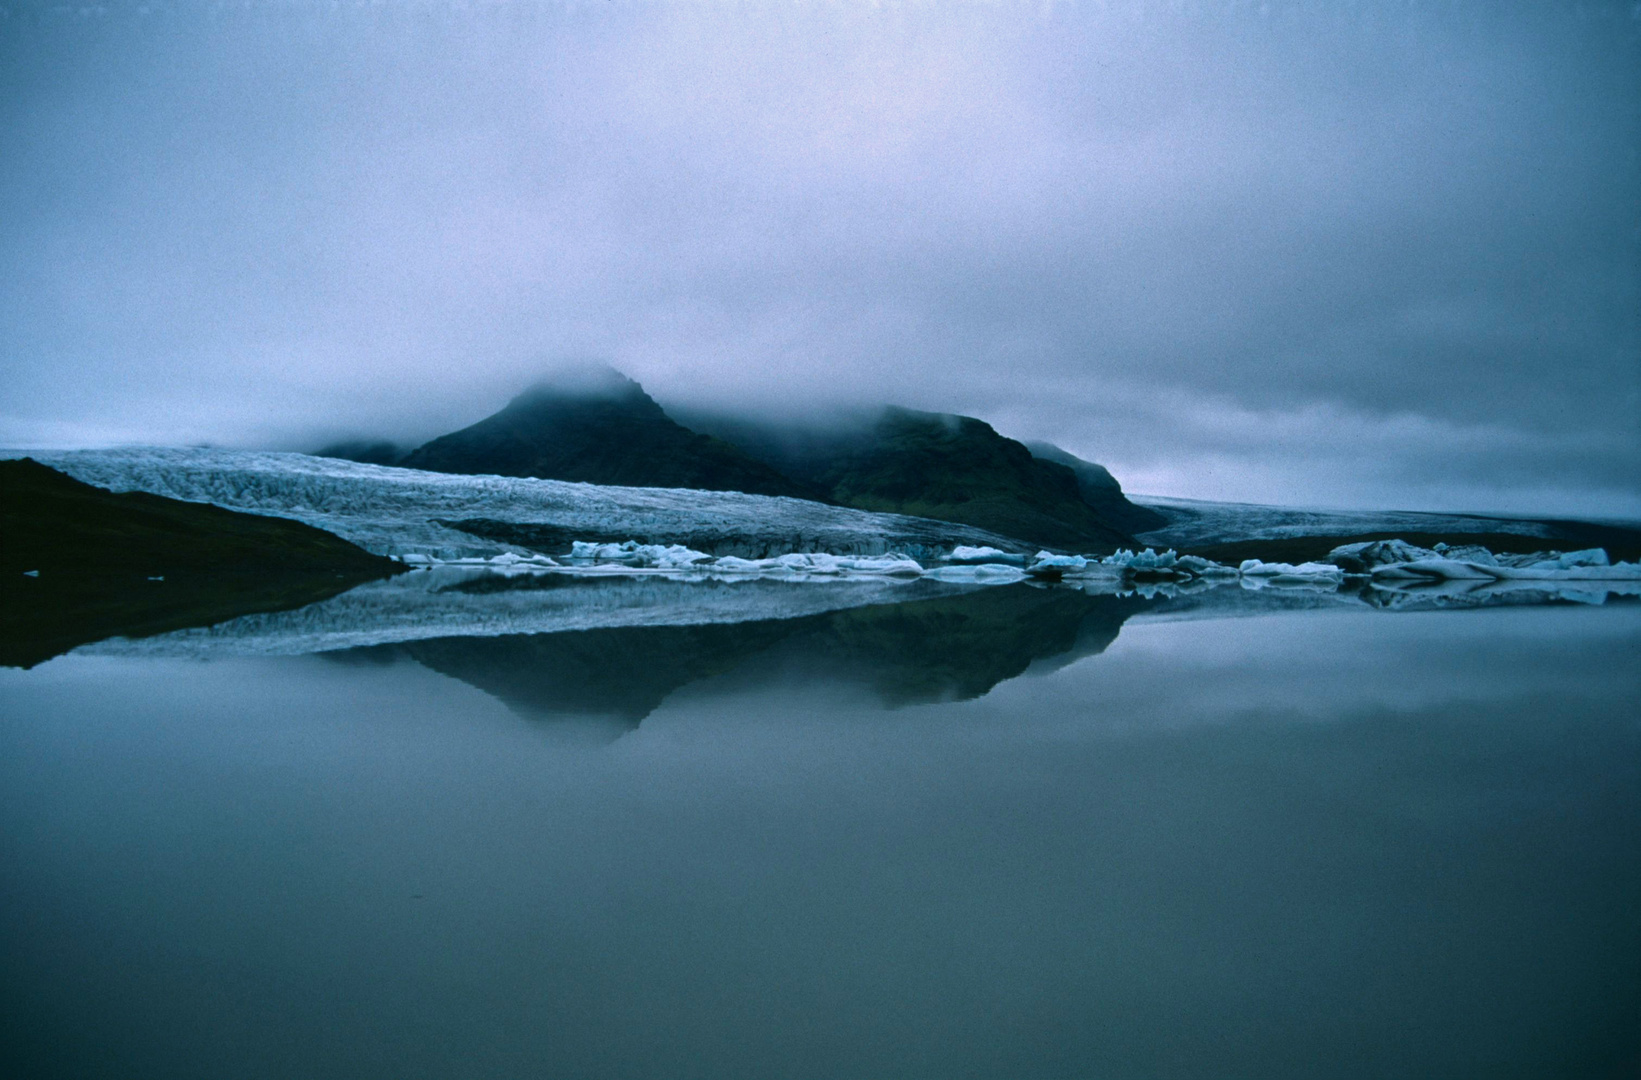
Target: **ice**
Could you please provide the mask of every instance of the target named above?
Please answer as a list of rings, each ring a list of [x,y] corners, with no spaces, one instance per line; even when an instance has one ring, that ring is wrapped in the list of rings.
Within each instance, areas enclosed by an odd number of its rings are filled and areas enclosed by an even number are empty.
[[[1530,568],[1548,570],[1552,569],[1567,570],[1581,568],[1608,567],[1610,562],[1604,549],[1587,549],[1564,554],[1533,562]]]
[[[694,550],[682,545],[648,545],[629,540],[619,544],[573,541],[570,559],[579,561],[613,562],[632,567],[674,570],[686,570],[711,561],[713,557],[706,553]]]
[[[299,520],[337,534],[378,554],[445,560],[488,557],[509,552],[528,557],[530,530],[590,539],[617,537],[664,546],[685,541],[691,549],[753,558],[795,551],[936,558],[957,546],[1004,548],[1008,539],[970,526],[899,515],[872,513],[797,499],[697,490],[617,487],[511,477],[455,475],[370,465],[300,454],[196,448],[125,448],[108,450],[28,451],[27,455],[82,481],[121,492],[136,491]],[[0,451],[0,457],[24,457],[23,451]]]
[[[1403,578],[1430,578],[1442,580],[1494,580],[1500,576],[1496,566],[1485,566],[1477,563],[1434,556],[1375,567],[1371,576],[1376,580]]]
[[[981,564],[1023,564],[1029,559],[1026,555],[1006,552],[990,546],[976,547],[959,545],[942,560],[954,565]]]
[[[1396,532],[1456,535],[1471,533],[1505,533],[1548,538],[1552,532],[1543,522],[1470,514],[1451,514],[1405,511],[1362,511],[1309,507],[1284,507],[1129,495],[1136,504],[1159,512],[1170,521],[1163,528],[1138,534],[1137,539],[1150,544],[1191,547],[1234,541],[1312,536],[1342,536]]]
[[[1239,574],[1238,569],[1221,564],[1200,556],[1186,555],[1177,557],[1176,566],[1198,577],[1212,578],[1217,577],[1235,577]]]
[[[1138,552],[1122,549],[1100,560],[1101,565],[1109,567],[1118,567],[1130,570],[1164,570],[1173,569],[1178,562],[1178,556],[1171,548],[1160,553],[1150,548]]]
[[[1344,580],[1344,571],[1329,563],[1264,563],[1256,558],[1246,558],[1236,570],[1244,578],[1261,579],[1271,584],[1286,584],[1296,580],[1305,583],[1337,583]]]
[[[694,625],[795,618],[858,606],[938,597],[966,591],[964,585],[880,575],[836,580],[819,588],[794,580],[753,578],[737,582],[654,573],[605,575],[548,571],[514,576],[486,566],[441,566],[363,585],[338,596],[295,610],[245,616],[215,625],[131,640],[114,638],[83,649],[104,654],[154,654],[207,657],[221,655],[294,655],[420,639],[562,632],[613,627]]]
[[[1085,569],[1089,564],[1089,559],[1080,555],[1060,555],[1044,550],[1037,554],[1030,567],[1030,571],[1038,571],[1055,569],[1065,571],[1079,571]]]
[[[925,577],[945,582],[993,585],[1012,584],[1026,579],[1027,573],[1018,566],[995,563],[944,566],[931,569],[925,572]]]
[[[1641,579],[1641,566],[1630,563],[1609,564],[1607,553],[1601,549],[1587,549],[1568,553],[1542,552],[1526,555],[1497,555],[1478,545],[1451,546],[1443,544],[1430,550],[1396,539],[1340,546],[1329,553],[1328,561],[1353,574],[1367,574],[1376,582],[1400,580],[1449,581],[1579,581],[1625,581]]]

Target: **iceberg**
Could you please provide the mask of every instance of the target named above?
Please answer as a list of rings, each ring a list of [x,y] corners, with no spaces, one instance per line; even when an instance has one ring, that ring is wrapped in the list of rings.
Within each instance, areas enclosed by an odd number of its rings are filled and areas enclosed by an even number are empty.
[[[1238,568],[1239,575],[1246,581],[1250,580],[1280,587],[1290,585],[1303,585],[1307,586],[1319,584],[1336,585],[1344,579],[1345,572],[1335,564],[1320,562],[1308,562],[1297,564],[1249,559],[1243,561]]]
[[[977,547],[957,545],[951,553],[943,557],[942,561],[955,565],[986,564],[1004,564],[1023,565],[1029,558],[1023,554],[1009,553],[990,546]]]
[[[1085,569],[1089,564],[1089,559],[1079,555],[1058,555],[1045,550],[1037,554],[1029,569],[1034,573],[1046,570],[1077,571]]]
[[[1512,580],[1537,581],[1620,581],[1641,580],[1641,564],[1625,563],[1611,564],[1605,549],[1586,549],[1567,553],[1555,552],[1497,555],[1477,545],[1451,546],[1442,543],[1433,549],[1422,548],[1398,539],[1344,545],[1330,552],[1326,561],[1352,574],[1370,576],[1375,582],[1397,580],[1450,581],[1489,581]]]
[[[945,566],[933,568],[924,572],[924,576],[942,582],[994,585],[1011,584],[1027,579],[1027,573],[1018,566],[994,563],[977,564]]]

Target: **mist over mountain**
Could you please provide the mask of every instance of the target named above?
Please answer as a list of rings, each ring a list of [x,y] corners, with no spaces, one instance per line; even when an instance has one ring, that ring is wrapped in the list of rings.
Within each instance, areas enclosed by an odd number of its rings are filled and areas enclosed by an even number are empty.
[[[494,415],[404,453],[386,439],[357,439],[326,446],[319,455],[447,473],[504,475],[625,486],[727,491],[786,496],[971,525],[1033,544],[1092,551],[1133,543],[1132,534],[1165,523],[1158,514],[1130,503],[1109,471],[1043,443],[1035,449],[1001,435],[981,419],[888,406],[779,418],[684,411],[675,419],[635,381],[605,365],[562,368],[527,389]]]
[[[1132,533],[1139,533],[1166,526],[1168,519],[1156,511],[1133,503],[1126,498],[1119,482],[1104,466],[1083,459],[1047,442],[1033,441],[1023,443],[1035,458],[1068,467],[1076,477],[1079,491],[1084,501],[1098,512],[1109,523]]]
[[[1081,462],[1110,481],[1102,486],[1091,472],[1092,502],[1073,467],[1041,458],[1019,442],[1000,435],[986,422],[970,417],[890,407],[835,416],[827,423],[790,422],[685,412],[682,419],[692,427],[715,435],[793,477],[824,489],[832,500],[847,506],[965,523],[1045,545],[1093,550],[1131,543],[1135,524],[1155,528],[1162,520],[1129,503],[1103,468]]]
[[[689,430],[674,422],[638,384],[608,367],[559,373],[516,396],[504,409],[464,429],[436,438],[407,454],[394,464],[437,472],[517,476],[624,486],[684,488],[825,500],[821,490],[794,481],[725,442]]]

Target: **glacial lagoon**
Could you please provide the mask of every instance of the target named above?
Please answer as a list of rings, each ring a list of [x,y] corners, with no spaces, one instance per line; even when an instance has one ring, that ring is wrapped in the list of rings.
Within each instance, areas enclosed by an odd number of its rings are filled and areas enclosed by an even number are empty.
[[[1600,595],[1536,604],[1381,606],[1305,592],[1102,595],[1022,584],[975,589],[919,581],[848,596],[846,584],[722,586],[740,614],[684,614],[620,581],[546,585],[469,574],[407,601],[421,577],[400,578],[399,594],[198,631],[88,646],[28,670],[0,669],[1,1035],[19,1075],[105,1077],[1514,1077],[1627,1075],[1641,1054],[1641,603]],[[431,631],[370,633],[399,603],[421,604]],[[558,628],[520,624],[518,610],[557,606]]]

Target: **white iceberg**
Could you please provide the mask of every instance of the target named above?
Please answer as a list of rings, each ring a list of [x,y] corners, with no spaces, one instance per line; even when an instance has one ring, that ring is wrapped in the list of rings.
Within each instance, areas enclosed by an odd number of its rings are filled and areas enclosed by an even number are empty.
[[[942,561],[954,565],[985,564],[1023,564],[1029,559],[1026,555],[1006,552],[994,547],[984,546],[979,547],[959,545],[954,548],[950,554],[942,557]]]
[[[1240,564],[1237,571],[1242,578],[1278,586],[1293,584],[1337,584],[1345,578],[1343,569],[1329,563],[1307,562],[1296,564],[1281,562],[1266,562],[1255,559],[1247,559]]]
[[[1057,555],[1045,550],[1039,552],[1030,566],[1031,571],[1036,572],[1045,570],[1078,571],[1085,569],[1089,564],[1088,558],[1078,555]]]

